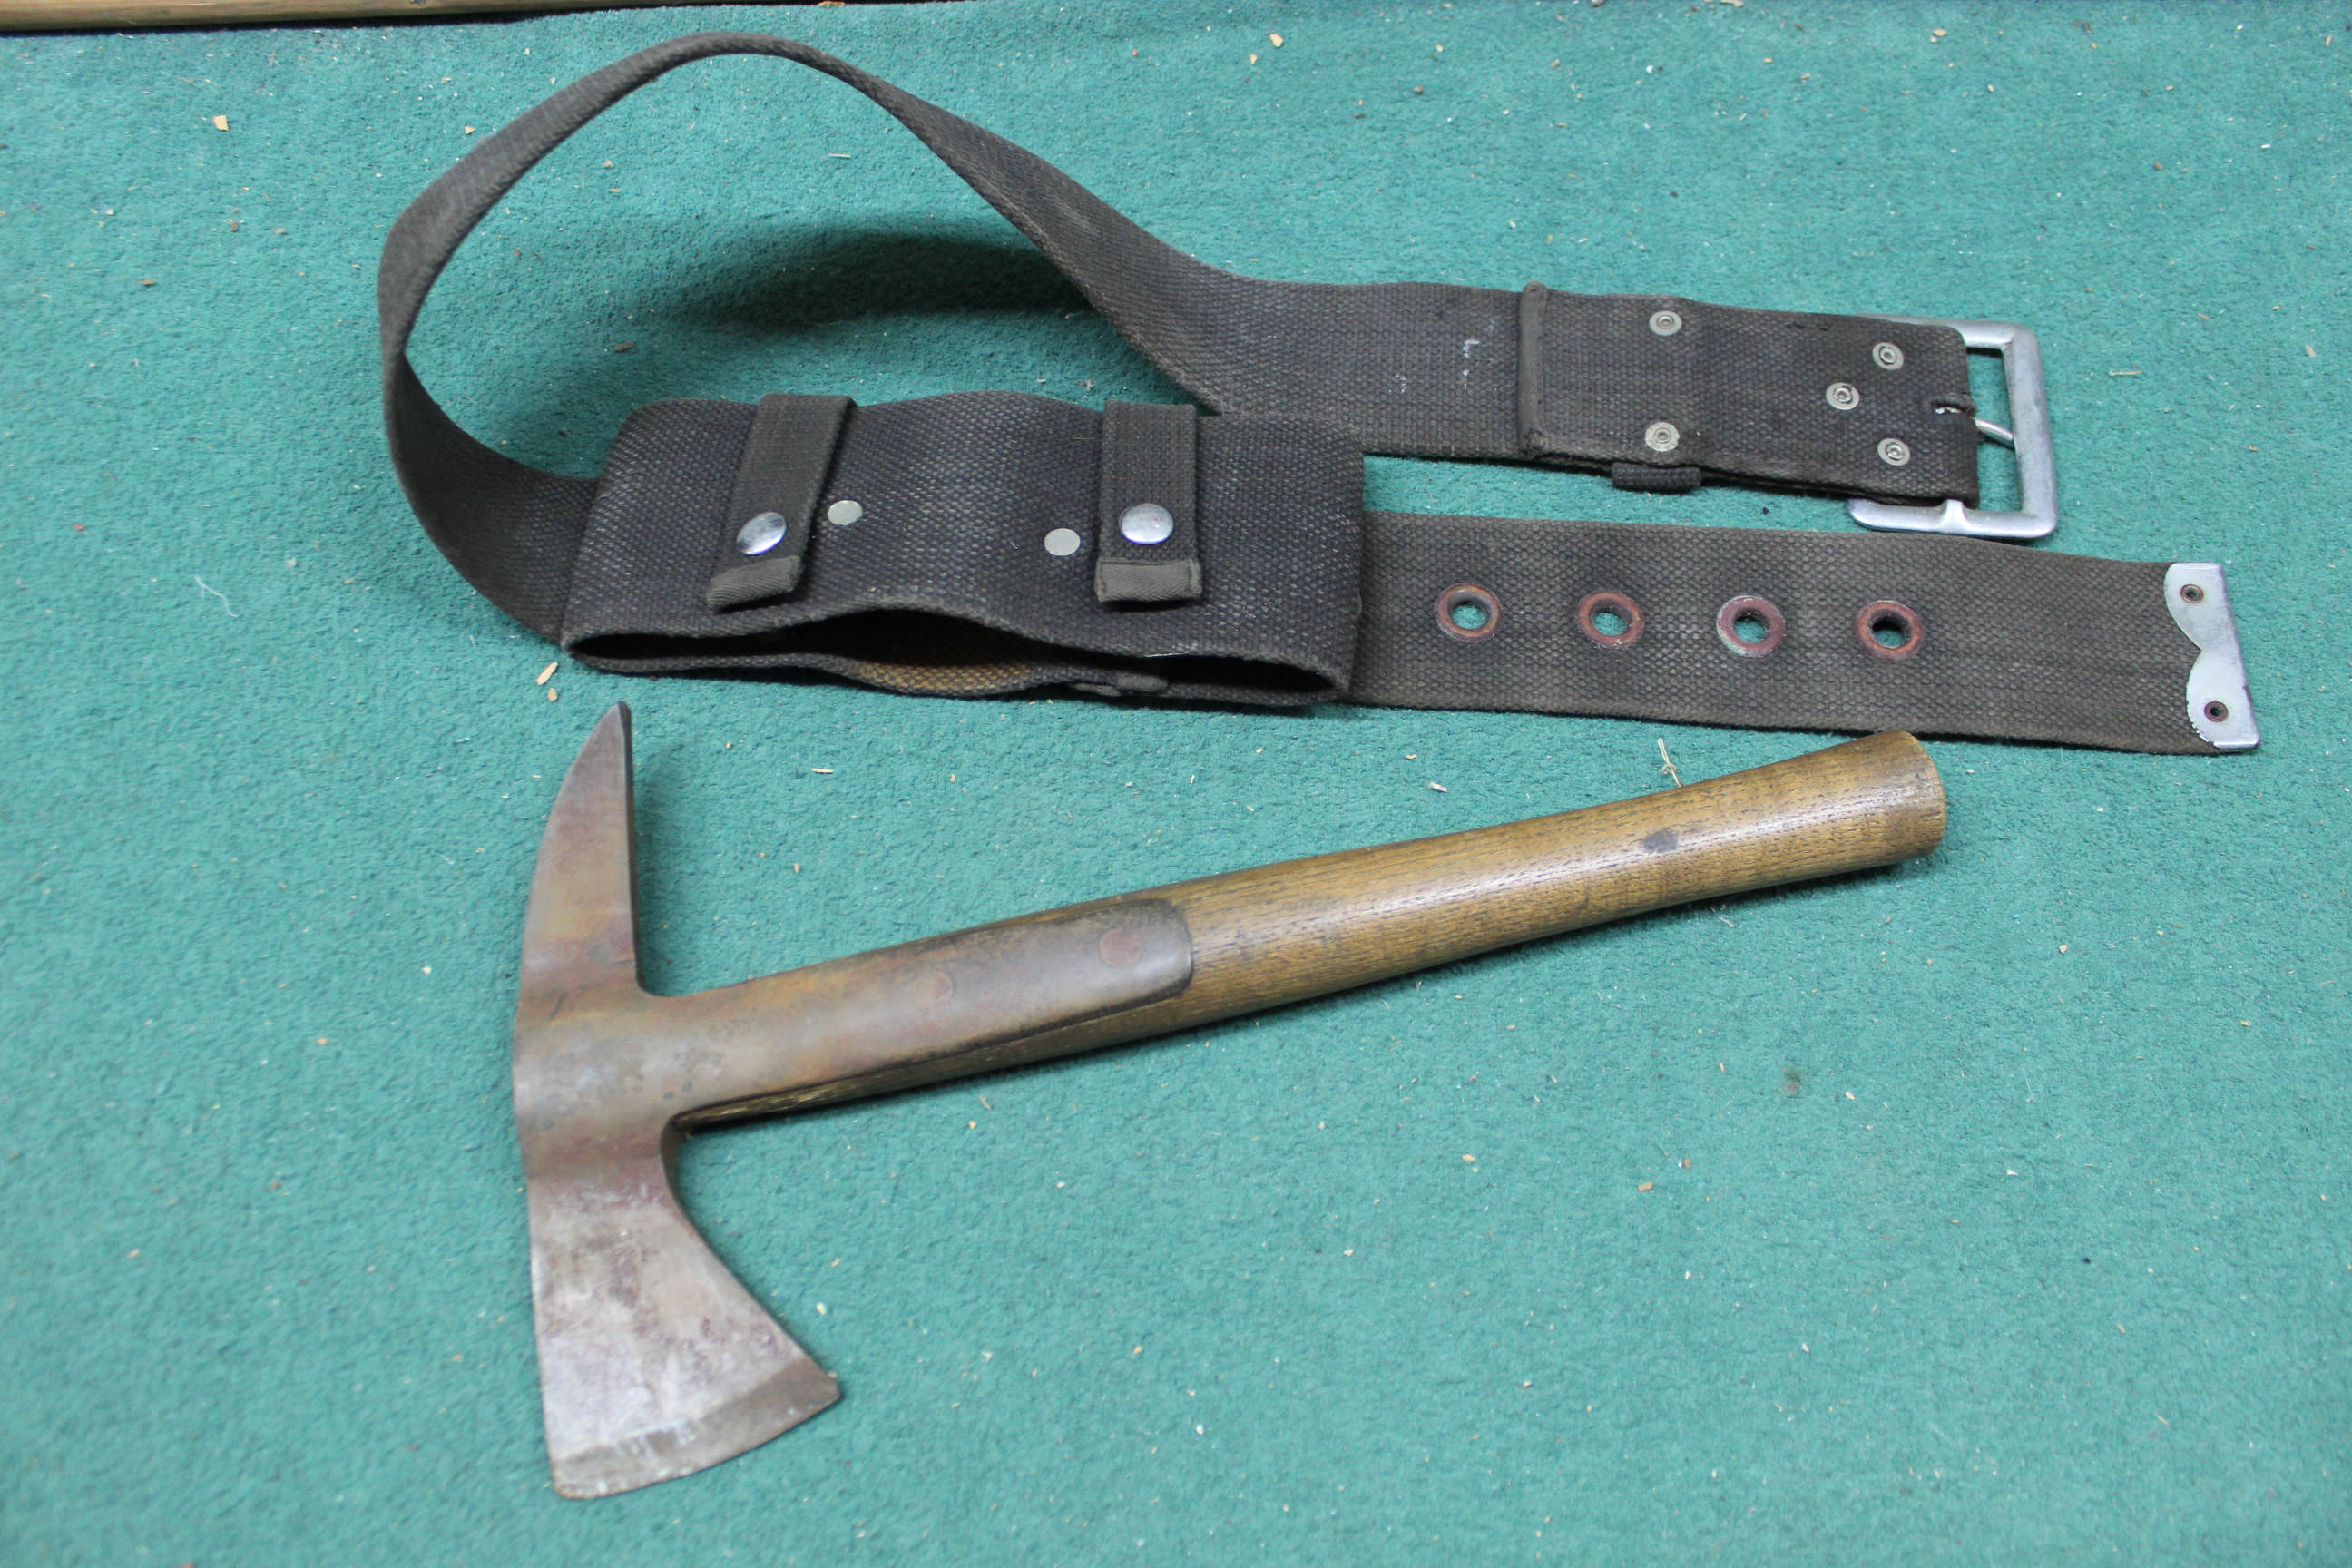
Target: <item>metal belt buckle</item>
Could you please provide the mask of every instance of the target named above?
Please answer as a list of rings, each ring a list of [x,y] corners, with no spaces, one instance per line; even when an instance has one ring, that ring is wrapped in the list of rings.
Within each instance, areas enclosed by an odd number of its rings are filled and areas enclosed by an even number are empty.
[[[1862,525],[1877,530],[1937,532],[2010,541],[2035,540],[2052,534],[2058,523],[2053,448],[2042,360],[2035,333],[2015,323],[1896,316],[1877,318],[1911,324],[1948,327],[1958,331],[1969,350],[1995,350],[2001,355],[2013,432],[1979,417],[1975,422],[1980,434],[2012,449],[2018,466],[2022,510],[1997,511],[1966,507],[1955,498],[1934,509],[1856,499],[1847,503],[1850,515]]]

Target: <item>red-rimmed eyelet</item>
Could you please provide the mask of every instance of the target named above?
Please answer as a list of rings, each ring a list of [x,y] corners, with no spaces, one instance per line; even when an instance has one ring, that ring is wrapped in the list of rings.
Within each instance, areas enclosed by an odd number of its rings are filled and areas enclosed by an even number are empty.
[[[1916,611],[1899,602],[1884,600],[1869,603],[1858,613],[1855,623],[1858,637],[1864,649],[1876,658],[1890,660],[1907,659],[1920,648],[1924,639],[1924,623]],[[1897,634],[1901,640],[1891,645],[1882,639],[1882,632]]]
[[[1491,591],[1475,584],[1462,584],[1449,587],[1439,595],[1436,604],[1436,620],[1441,630],[1458,640],[1475,642],[1491,637],[1499,628],[1504,612],[1498,597]],[[1461,616],[1465,609],[1478,612],[1466,626]]]
[[[1577,605],[1577,620],[1580,630],[1594,645],[1613,648],[1631,647],[1641,639],[1644,627],[1644,618],[1639,605],[1628,596],[1612,591],[1597,591],[1585,595]],[[1622,623],[1622,629],[1614,634],[1601,629],[1598,617],[1608,614]]]
[[[1786,632],[1785,618],[1777,605],[1761,596],[1744,595],[1727,600],[1717,612],[1715,627],[1724,647],[1738,656],[1760,658],[1772,653],[1780,646]],[[1761,624],[1764,635],[1752,640],[1739,635],[1742,623]]]

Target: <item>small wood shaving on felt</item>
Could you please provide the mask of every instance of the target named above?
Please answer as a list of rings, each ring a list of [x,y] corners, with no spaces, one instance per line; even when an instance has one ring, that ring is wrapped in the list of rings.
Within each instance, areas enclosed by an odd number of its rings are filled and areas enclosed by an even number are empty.
[[[539,673],[533,684],[545,686],[560,666],[560,660],[552,661]]]

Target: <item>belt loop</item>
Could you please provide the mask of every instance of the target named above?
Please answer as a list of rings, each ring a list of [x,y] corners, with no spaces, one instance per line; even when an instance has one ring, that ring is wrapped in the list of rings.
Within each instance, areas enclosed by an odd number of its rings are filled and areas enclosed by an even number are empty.
[[[1106,404],[1101,421],[1098,517],[1095,581],[1097,600],[1106,603],[1169,603],[1197,600],[1202,595],[1202,579],[1196,521],[1196,470],[1197,410],[1190,405],[1151,405],[1112,401]]]
[[[1549,288],[1539,281],[1530,281],[1520,293],[1518,313],[1518,349],[1517,405],[1517,437],[1521,453],[1530,459],[1563,455],[1565,448],[1547,437],[1544,430],[1544,331]]]
[[[816,510],[852,399],[842,396],[772,395],[761,400],[747,435],[704,601],[712,611],[738,608],[790,594],[800,582]]]

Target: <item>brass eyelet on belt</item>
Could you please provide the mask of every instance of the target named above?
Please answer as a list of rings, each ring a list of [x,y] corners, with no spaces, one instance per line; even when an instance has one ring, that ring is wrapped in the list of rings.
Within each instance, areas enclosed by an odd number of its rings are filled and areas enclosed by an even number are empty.
[[[1777,650],[1785,637],[1786,621],[1780,608],[1769,600],[1757,595],[1741,595],[1727,600],[1717,612],[1716,626],[1719,640],[1729,651],[1745,658],[1763,658]],[[1759,622],[1765,628],[1765,636],[1753,641],[1739,636],[1738,626],[1745,621]]]
[[[1498,629],[1504,614],[1500,601],[1492,591],[1474,584],[1462,584],[1449,587],[1439,595],[1436,604],[1436,621],[1442,631],[1459,640],[1475,642],[1490,637]],[[1456,617],[1460,611],[1474,607],[1482,616],[1475,624],[1465,626]]]
[[[1576,613],[1579,626],[1589,640],[1601,647],[1613,648],[1631,647],[1642,637],[1645,622],[1639,605],[1629,596],[1605,589],[1586,595],[1579,603]],[[1610,614],[1622,623],[1622,630],[1613,633],[1604,631],[1598,623],[1599,616]]]
[[[1869,603],[1858,613],[1855,623],[1857,634],[1864,648],[1875,658],[1890,660],[1906,659],[1917,651],[1924,639],[1924,623],[1916,611],[1899,602],[1884,600]],[[1883,630],[1899,633],[1902,640],[1891,645],[1881,640],[1880,634]]]

